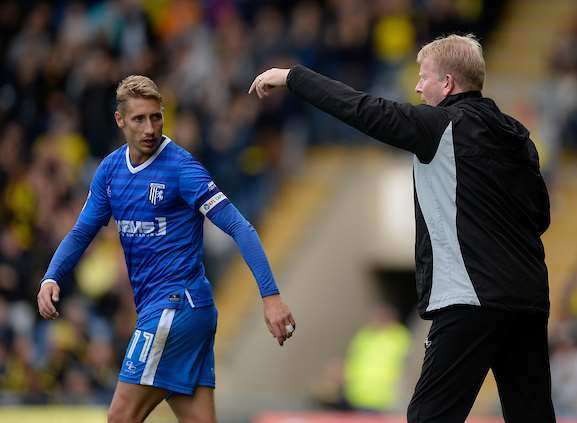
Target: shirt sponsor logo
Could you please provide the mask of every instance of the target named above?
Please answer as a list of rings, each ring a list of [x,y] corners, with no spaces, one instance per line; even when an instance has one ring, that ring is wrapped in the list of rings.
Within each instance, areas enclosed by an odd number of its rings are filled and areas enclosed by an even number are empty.
[[[165,217],[158,217],[153,221],[125,220],[116,220],[118,231],[122,236],[137,237],[143,237],[162,236],[166,235],[167,223]]]
[[[164,196],[164,189],[166,188],[165,184],[157,183],[150,183],[149,190],[149,201],[154,205],[158,205],[156,204],[163,200]]]
[[[227,198],[222,192],[218,192],[204,203],[199,209],[200,212],[204,215],[205,215],[218,204],[227,199]]]

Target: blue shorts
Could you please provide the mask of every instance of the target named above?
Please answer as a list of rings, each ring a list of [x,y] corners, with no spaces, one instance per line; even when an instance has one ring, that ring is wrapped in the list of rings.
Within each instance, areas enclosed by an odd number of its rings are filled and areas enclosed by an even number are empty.
[[[166,309],[157,311],[138,319],[134,333],[128,346],[119,376],[120,381],[127,383],[153,386],[171,392],[192,395],[197,386],[215,387],[214,359],[214,341],[217,319],[217,312],[214,306],[194,308],[187,305],[180,309]]]

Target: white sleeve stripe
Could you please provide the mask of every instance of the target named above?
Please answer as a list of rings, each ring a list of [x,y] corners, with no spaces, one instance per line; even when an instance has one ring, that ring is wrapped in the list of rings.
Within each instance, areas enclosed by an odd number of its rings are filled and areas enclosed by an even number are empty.
[[[218,204],[227,199],[226,195],[222,192],[218,192],[204,203],[204,205],[203,203],[199,209],[199,211],[204,215],[205,215]]]

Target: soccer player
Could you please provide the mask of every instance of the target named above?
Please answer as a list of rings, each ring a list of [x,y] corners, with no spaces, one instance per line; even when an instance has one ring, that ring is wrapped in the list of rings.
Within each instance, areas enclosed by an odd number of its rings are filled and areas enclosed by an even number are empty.
[[[293,333],[295,322],[289,309],[282,301],[268,262],[256,232],[213,181],[205,169],[194,157],[163,134],[162,98],[155,83],[147,77],[132,75],[120,82],[117,91],[116,122],[127,142],[103,160],[95,173],[86,202],[75,225],[58,247],[43,279],[38,295],[39,312],[44,319],[56,319],[59,314],[55,306],[59,299],[58,281],[75,266],[80,257],[101,227],[114,217],[125,256],[138,316],[135,329],[125,355],[108,415],[108,422],[142,422],[161,400],[166,399],[180,422],[212,423],[216,421],[213,392],[215,385],[213,345],[217,319],[211,288],[203,267],[203,224],[205,216],[234,239],[257,282],[264,305],[264,317],[269,330],[281,346]]]
[[[485,66],[481,45],[473,36],[451,35],[428,43],[418,52],[419,80],[415,88],[424,103],[416,106],[398,103],[366,94],[300,66],[290,69],[271,69],[257,76],[249,90],[261,97],[269,95],[271,89],[283,86],[309,103],[381,141],[413,153],[416,227],[416,274],[419,313],[424,318],[433,320],[425,345],[424,365],[408,410],[408,423],[463,423],[490,368],[494,372],[506,423],[553,423],[555,419],[552,403],[547,331],[549,307],[548,279],[541,236],[550,224],[548,193],[540,172],[537,152],[526,128],[513,118],[502,113],[492,100],[482,96]]]

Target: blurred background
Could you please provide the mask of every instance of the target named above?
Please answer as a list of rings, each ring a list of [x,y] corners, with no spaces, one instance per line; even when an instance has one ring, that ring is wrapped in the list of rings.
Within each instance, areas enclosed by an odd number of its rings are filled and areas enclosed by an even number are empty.
[[[5,1],[0,2],[0,391],[0,421],[104,421],[118,371],[135,319],[131,291],[114,224],[102,230],[74,271],[62,284],[61,319],[43,322],[36,312],[36,292],[53,252],[74,223],[84,201],[93,172],[102,158],[123,143],[113,118],[116,83],[128,74],[146,74],[159,84],[165,103],[165,133],[196,156],[207,168],[219,186],[258,229],[284,297],[297,319],[297,333],[283,349],[276,346],[265,328],[256,286],[230,239],[208,223],[205,228],[206,264],[220,311],[217,344],[217,411],[221,422],[401,422],[420,369],[428,325],[415,314],[413,193],[410,156],[371,140],[282,92],[261,102],[245,94],[254,76],[270,67],[288,67],[298,62],[362,90],[399,101],[419,102],[413,91],[417,80],[416,51],[432,38],[453,32],[477,34],[484,48],[488,69],[485,93],[531,129],[551,195],[552,225],[544,237],[550,274],[551,303],[550,342],[554,401],[558,416],[577,422],[577,26],[577,0],[320,0],[288,1],[231,0]],[[490,374],[473,409],[472,422],[497,422],[501,412],[494,382]],[[164,404],[148,418],[152,422],[176,421]]]

